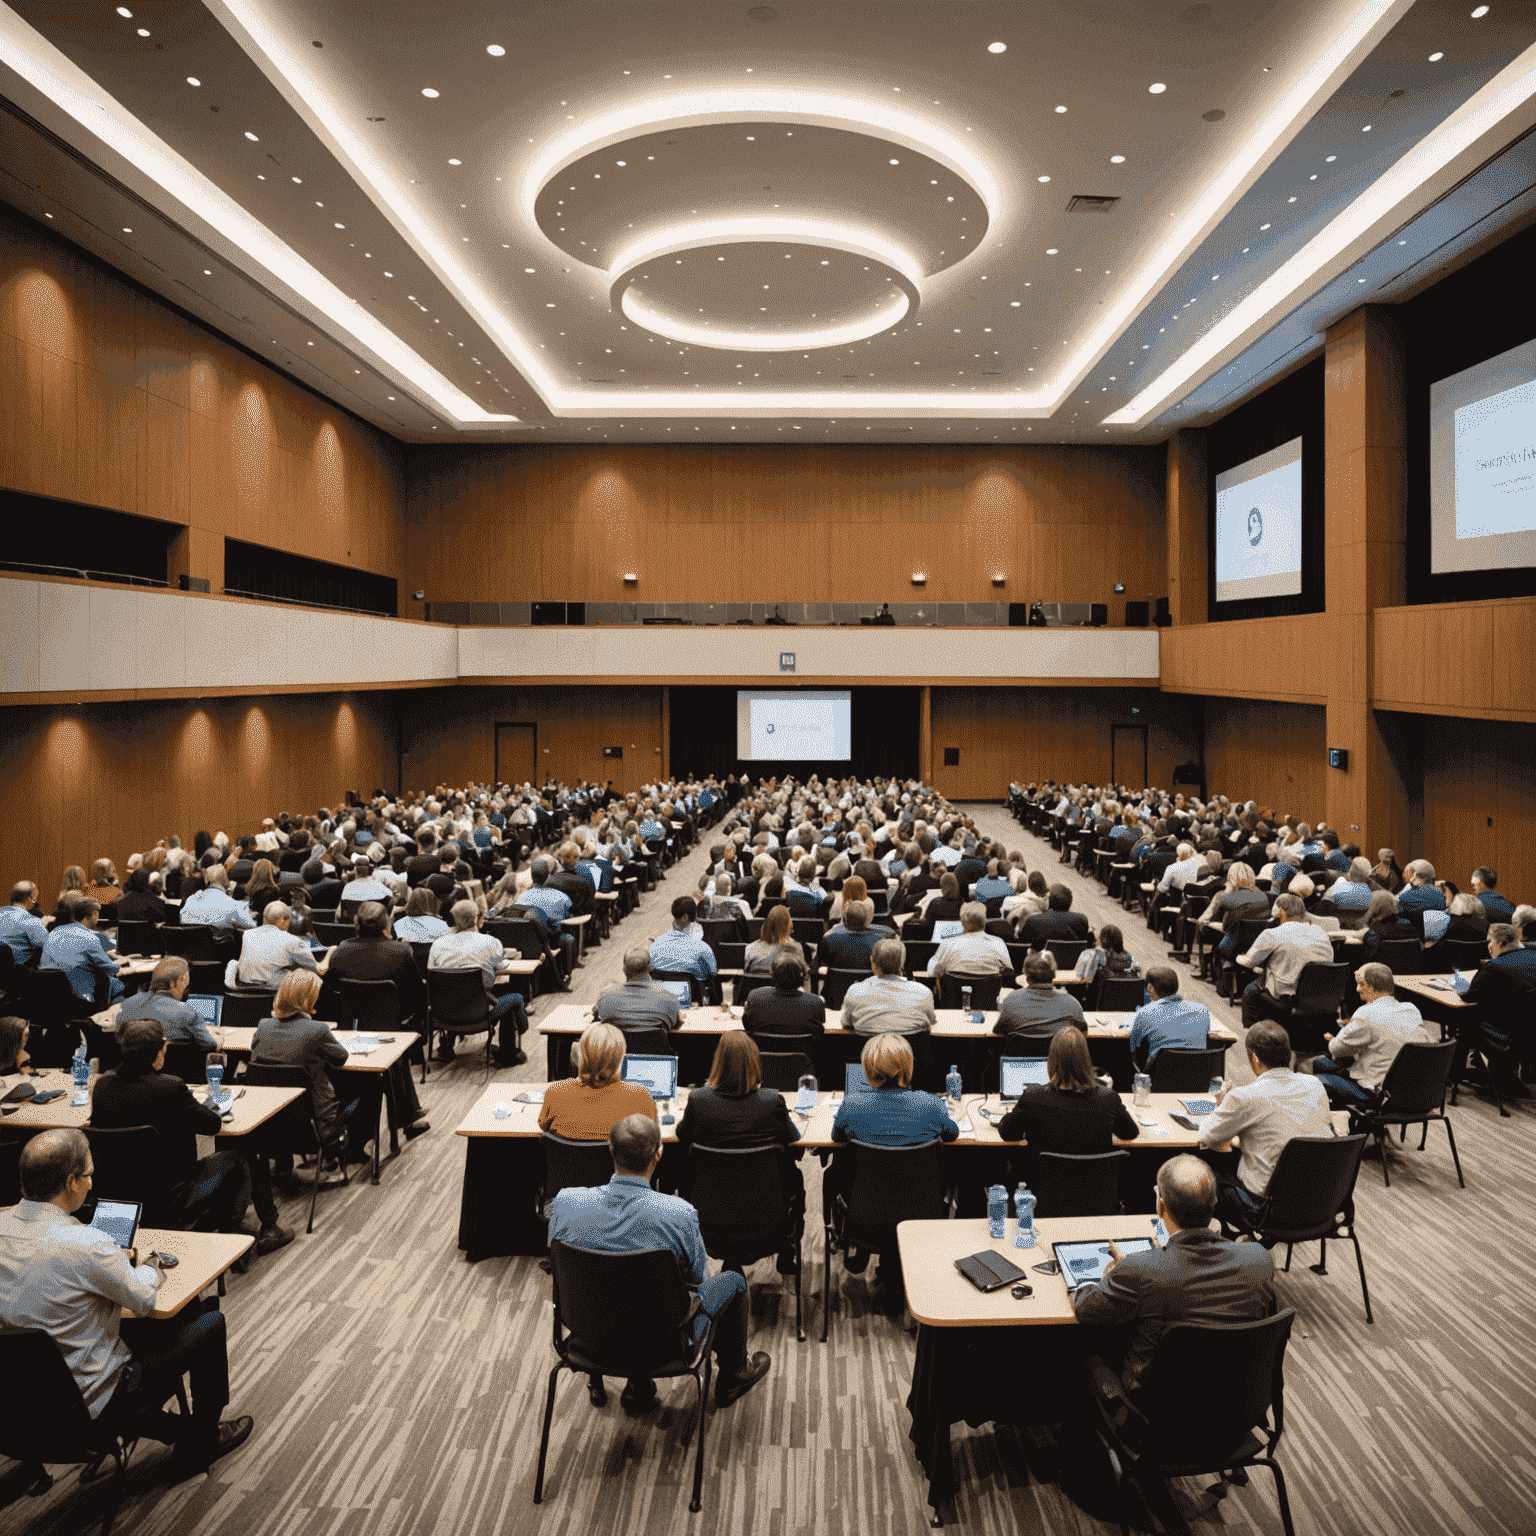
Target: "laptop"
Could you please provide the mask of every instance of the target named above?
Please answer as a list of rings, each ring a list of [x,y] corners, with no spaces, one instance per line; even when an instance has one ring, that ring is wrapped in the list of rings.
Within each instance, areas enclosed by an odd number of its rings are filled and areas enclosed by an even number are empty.
[[[940,942],[949,938],[959,936],[963,931],[963,924],[957,920],[936,920],[933,927],[933,940]]]
[[[643,1084],[656,1102],[676,1098],[678,1059],[673,1055],[626,1055],[623,1061],[621,1075],[623,1081]]]
[[[120,1249],[127,1250],[133,1246],[141,1215],[142,1207],[140,1203],[99,1199],[90,1226],[109,1235]]]
[[[213,1029],[219,1026],[222,1009],[223,997],[218,995],[188,994],[183,1001],[195,1010],[206,1027]]]
[[[687,982],[679,980],[664,980],[653,983],[669,992],[677,999],[680,1010],[685,1010],[691,1005],[692,997],[691,985]]]
[[[845,1094],[849,1096],[860,1093],[875,1092],[860,1062],[851,1062],[846,1064],[845,1075]]]
[[[1045,1086],[1049,1082],[1047,1057],[1029,1058],[1003,1057],[1000,1061],[1000,1097],[1005,1102],[1017,1100],[1026,1086]]]
[[[1082,1285],[1095,1283],[1102,1279],[1106,1266],[1112,1261],[1109,1240],[1056,1243],[1051,1246],[1060,1271],[1070,1290]],[[1127,1237],[1114,1240],[1123,1257],[1132,1253],[1150,1250],[1154,1246],[1151,1237]]]

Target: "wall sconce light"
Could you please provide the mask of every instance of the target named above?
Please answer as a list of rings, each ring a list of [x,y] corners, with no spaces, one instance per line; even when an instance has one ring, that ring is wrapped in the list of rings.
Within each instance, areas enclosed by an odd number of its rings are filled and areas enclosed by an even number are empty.
[[[1006,575],[1002,574],[997,574],[992,576],[991,583],[994,587],[1004,587],[1006,584]]]
[[[629,585],[635,585],[638,581],[638,577],[637,573],[624,573],[622,577],[624,584]]]
[[[424,601],[426,595],[424,589],[416,589],[413,594],[413,600],[418,601]]]
[[[923,586],[926,582],[926,573],[914,572],[911,577],[911,583],[915,586]]]
[[[1113,592],[1117,595],[1123,595],[1126,590],[1125,584],[1121,582],[1114,583]]]

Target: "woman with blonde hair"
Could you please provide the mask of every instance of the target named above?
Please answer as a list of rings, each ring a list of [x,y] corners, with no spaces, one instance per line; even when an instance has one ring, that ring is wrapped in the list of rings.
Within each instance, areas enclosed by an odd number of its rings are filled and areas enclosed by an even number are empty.
[[[114,905],[122,893],[114,862],[108,858],[99,858],[94,863],[86,891],[103,906]]]
[[[658,1118],[654,1099],[642,1084],[624,1082],[620,1076],[626,1047],[622,1032],[609,1023],[594,1023],[586,1028],[571,1052],[577,1075],[548,1085],[538,1119],[540,1129],[571,1140],[606,1140],[614,1124],[629,1115],[640,1114]]]
[[[774,957],[782,949],[788,949],[805,962],[803,947],[792,937],[792,917],[788,907],[781,904],[773,907],[764,920],[761,937],[748,945],[745,954],[745,970],[747,974],[770,974]]]
[[[310,1079],[311,1107],[323,1140],[332,1140],[341,1109],[327,1067],[344,1067],[348,1058],[347,1050],[334,1036],[328,1024],[313,1017],[320,996],[322,981],[316,972],[306,969],[289,970],[278,987],[271,1016],[258,1024],[252,1047],[252,1061],[257,1064],[301,1065]]]

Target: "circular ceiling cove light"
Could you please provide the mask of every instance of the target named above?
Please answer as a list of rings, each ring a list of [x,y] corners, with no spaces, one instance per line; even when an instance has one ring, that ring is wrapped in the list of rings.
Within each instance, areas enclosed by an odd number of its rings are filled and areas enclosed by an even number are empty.
[[[988,45],[987,51],[992,54],[1001,54],[1007,51],[1007,44],[1000,41],[994,41]]]
[[[851,344],[891,329],[911,312],[911,301],[903,288],[894,288],[890,299],[864,319],[815,330],[758,332],[732,331],[692,322],[655,310],[635,287],[626,287],[618,304],[623,314],[640,326],[680,343],[725,350],[770,352],[824,348]]]
[[[489,55],[495,57],[504,57],[506,50],[504,46],[497,44],[492,44],[487,46],[486,50]]]
[[[1165,93],[1167,89],[1166,83],[1157,82],[1149,85],[1148,89],[1150,94],[1159,95]]]

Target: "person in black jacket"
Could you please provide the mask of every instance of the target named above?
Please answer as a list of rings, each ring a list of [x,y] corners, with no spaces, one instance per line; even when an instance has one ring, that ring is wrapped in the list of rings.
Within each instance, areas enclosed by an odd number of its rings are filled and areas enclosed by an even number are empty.
[[[559,849],[558,855],[562,868],[549,876],[545,883],[550,887],[566,894],[571,900],[571,916],[578,917],[590,914],[595,910],[595,888],[578,871],[579,850],[574,843],[566,843]]]
[[[151,891],[149,872],[141,867],[132,871],[128,877],[127,888],[117,900],[117,918],[120,923],[125,920],[161,924],[167,920],[168,912],[164,902]]]
[[[819,1042],[825,1031],[825,1003],[819,995],[803,990],[808,974],[804,959],[786,946],[778,951],[771,964],[772,988],[757,987],[747,996],[743,1014],[743,1027],[763,1048],[778,1049],[772,1042],[775,1035],[812,1034]]]
[[[1058,1030],[1052,1039],[1047,1060],[1049,1083],[1025,1088],[1014,1108],[1004,1115],[998,1127],[1000,1137],[1007,1142],[1027,1141],[1027,1148],[1015,1155],[1017,1172],[1027,1180],[1032,1175],[1034,1160],[1041,1151],[1075,1154],[1089,1154],[1113,1151],[1115,1138],[1130,1140],[1138,1137],[1138,1127],[1117,1091],[1102,1085],[1095,1074],[1085,1036],[1078,1028],[1070,1026]]]
[[[780,1092],[761,1087],[761,1060],[757,1044],[745,1032],[733,1031],[721,1035],[707,1087],[691,1090],[676,1132],[678,1144],[686,1151],[692,1146],[731,1148],[791,1146],[801,1138]],[[786,1159],[781,1166],[782,1188],[793,1219],[796,1242],[803,1231],[805,1202],[803,1176],[795,1163]],[[778,1256],[779,1273],[795,1273],[795,1248],[791,1243]]]
[[[1029,944],[1032,950],[1041,951],[1051,939],[1087,941],[1091,935],[1087,915],[1071,911],[1072,891],[1064,885],[1054,884],[1048,889],[1048,910],[1025,918],[1018,929],[1020,941]]]
[[[328,874],[322,861],[317,857],[305,866],[301,872],[309,906],[320,910],[333,912],[337,909],[345,882]]]

